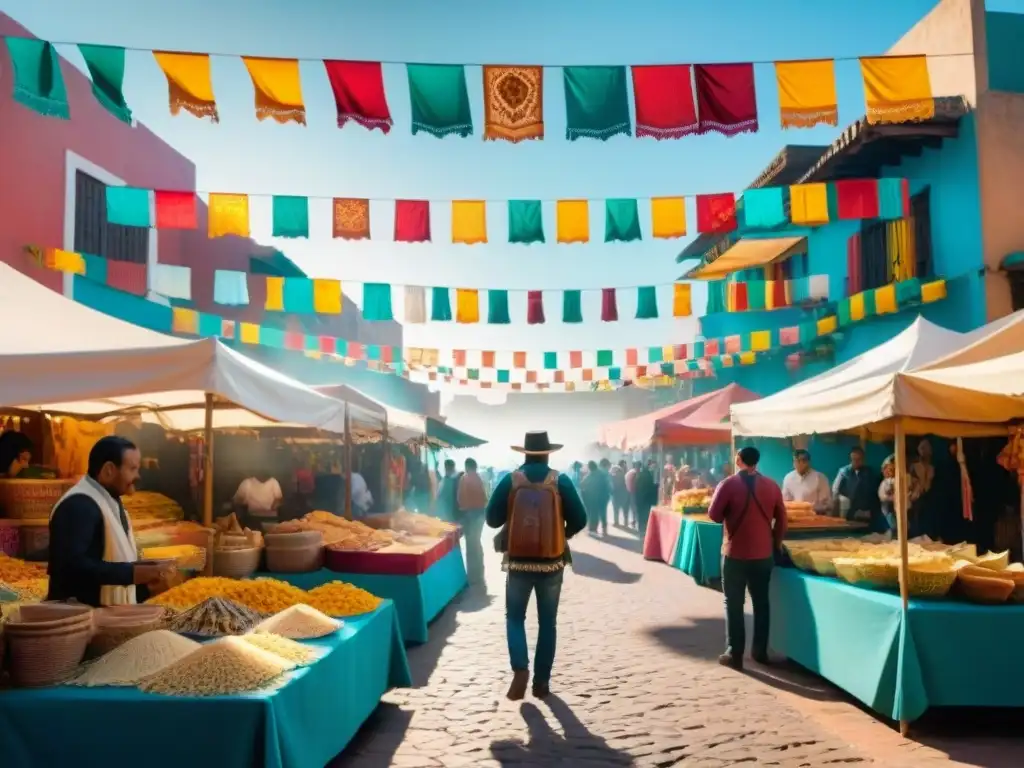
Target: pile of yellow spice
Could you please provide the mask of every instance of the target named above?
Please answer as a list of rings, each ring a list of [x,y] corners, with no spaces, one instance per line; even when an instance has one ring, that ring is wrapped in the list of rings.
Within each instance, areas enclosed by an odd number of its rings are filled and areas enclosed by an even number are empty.
[[[374,611],[380,604],[380,599],[368,592],[352,585],[338,581],[323,585],[307,592],[285,582],[273,579],[239,580],[201,577],[190,580],[151,599],[149,603],[164,606],[178,611],[187,610],[212,597],[219,597],[245,606],[262,614],[274,614],[298,604],[308,605],[332,617],[346,617]]]
[[[46,577],[46,566],[42,564],[29,562],[0,553],[0,581],[10,584]]]

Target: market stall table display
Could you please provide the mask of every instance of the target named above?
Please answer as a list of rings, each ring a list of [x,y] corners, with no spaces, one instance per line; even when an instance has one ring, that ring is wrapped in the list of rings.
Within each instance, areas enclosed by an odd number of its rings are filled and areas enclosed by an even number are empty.
[[[433,546],[417,554],[401,551],[388,552],[388,548],[374,552],[327,552],[327,567],[308,573],[286,573],[258,574],[287,582],[302,589],[309,590],[339,578],[376,595],[394,601],[399,619],[401,634],[406,643],[421,644],[429,640],[428,626],[467,585],[467,577],[460,543],[457,536],[445,536]]]
[[[104,764],[127,765],[142,761],[150,768],[226,768],[321,768],[343,750],[389,688],[411,685],[411,677],[399,629],[394,602],[384,601],[374,612],[344,619],[344,626],[332,636],[305,642],[325,654],[312,664],[288,674],[283,684],[272,690],[234,696],[178,697],[149,694],[130,688],[90,688],[70,686],[5,691],[0,697],[0,733],[4,768],[33,768],[40,765]]]
[[[774,650],[834,683],[880,714],[895,720],[913,721],[933,706],[1024,707],[1024,674],[1017,647],[1011,638],[1024,636],[1024,605],[977,605],[948,600],[911,599],[905,616],[897,591],[873,591],[791,568],[778,568],[771,580],[771,645]]]
[[[681,515],[666,507],[659,506],[652,509],[648,523],[643,545],[643,555],[646,560],[660,560],[668,564],[672,563],[677,544],[684,521]]]

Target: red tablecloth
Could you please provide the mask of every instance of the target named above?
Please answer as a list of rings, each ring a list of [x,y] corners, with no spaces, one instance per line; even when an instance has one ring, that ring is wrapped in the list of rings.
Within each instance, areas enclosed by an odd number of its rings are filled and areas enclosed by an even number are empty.
[[[367,552],[334,551],[329,548],[325,549],[325,568],[340,573],[390,575],[421,575],[432,565],[451,552],[458,540],[457,536],[447,535],[437,541],[435,545],[421,553],[390,553],[385,551]]]
[[[683,520],[682,516],[665,507],[654,507],[651,512],[644,541],[643,554],[645,559],[656,560],[661,560],[666,563],[671,563],[682,525]]]

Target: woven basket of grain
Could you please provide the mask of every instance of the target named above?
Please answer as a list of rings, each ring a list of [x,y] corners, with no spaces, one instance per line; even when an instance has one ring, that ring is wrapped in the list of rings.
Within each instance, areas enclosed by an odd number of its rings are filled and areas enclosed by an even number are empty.
[[[833,561],[837,556],[837,552],[833,551],[820,551],[812,550],[807,553],[813,571],[821,576],[837,576],[836,568]]]
[[[213,555],[213,576],[240,579],[249,578],[258,568],[261,554],[261,550],[258,546],[249,548],[215,549]]]
[[[833,561],[838,576],[848,583],[859,586],[880,589],[892,589],[898,587],[899,579],[899,569],[898,562],[890,560],[866,560],[859,558],[848,558],[836,557]]]
[[[72,479],[2,479],[0,483],[0,505],[8,518],[24,520],[47,520],[54,505],[77,482]]]
[[[104,655],[137,636],[155,630],[164,628],[167,617],[167,610],[161,606],[139,605],[129,605],[97,609],[94,614],[95,633],[88,646],[87,656],[93,658]]]
[[[280,550],[287,549],[304,549],[316,545],[323,546],[323,532],[318,530],[277,533],[269,532],[264,534],[264,542],[266,547]]]
[[[324,548],[321,542],[298,547],[276,547],[269,544],[266,548],[266,566],[268,571],[280,573],[299,573],[316,571],[323,567],[324,559]]]
[[[36,631],[26,632],[18,628],[18,624],[7,623],[5,631],[10,657],[9,669],[13,685],[20,687],[40,687],[52,685],[62,682],[72,675],[83,658],[92,633],[92,624],[84,623],[42,632]]]
[[[74,628],[84,627],[91,632],[93,628],[93,609],[89,606],[55,603],[22,604],[7,616],[6,624],[11,631],[23,634],[42,634]]]
[[[956,570],[951,567],[945,569],[929,568],[921,568],[912,564],[908,569],[908,595],[915,597],[940,598],[946,596],[957,580],[958,575]]]
[[[1001,578],[999,574],[993,573],[988,576],[982,576],[965,568],[958,571],[957,590],[970,601],[985,604],[1004,604],[1015,590],[1016,584],[1012,578]]]

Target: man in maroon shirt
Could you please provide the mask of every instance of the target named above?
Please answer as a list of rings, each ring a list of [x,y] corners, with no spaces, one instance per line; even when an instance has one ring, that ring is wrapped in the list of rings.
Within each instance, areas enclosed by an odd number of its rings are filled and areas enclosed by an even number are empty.
[[[774,481],[758,473],[756,469],[760,456],[756,448],[749,446],[741,449],[736,456],[737,473],[719,484],[713,497],[708,514],[713,521],[724,524],[722,578],[727,624],[727,650],[719,659],[720,664],[742,670],[745,645],[744,607],[746,591],[750,592],[754,615],[754,627],[751,655],[754,660],[764,664],[768,663],[769,619],[769,586],[775,553],[781,546],[787,525],[786,511],[780,487]]]

